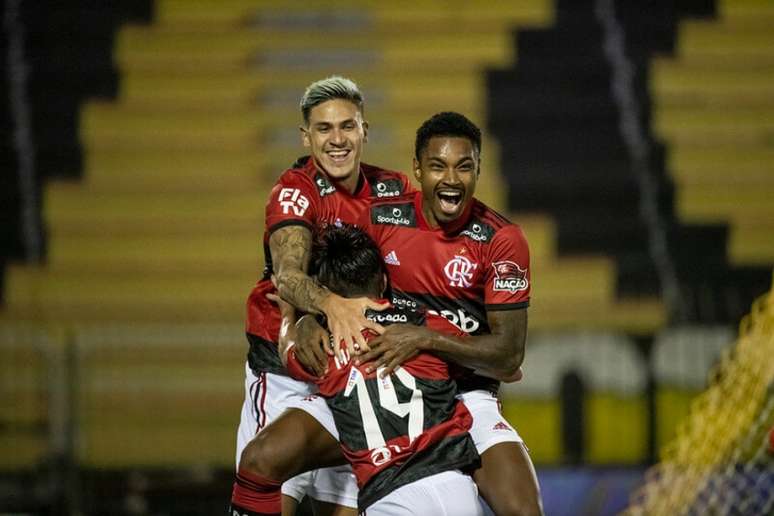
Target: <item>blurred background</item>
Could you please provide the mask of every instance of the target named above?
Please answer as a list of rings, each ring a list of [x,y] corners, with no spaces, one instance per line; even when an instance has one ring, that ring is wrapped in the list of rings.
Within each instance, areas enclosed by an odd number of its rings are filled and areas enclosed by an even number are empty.
[[[504,410],[529,445],[540,478],[547,515],[633,514],[708,514],[719,493],[732,493],[730,514],[772,514],[774,469],[763,439],[774,422],[772,273],[774,245],[774,4],[771,0],[520,0],[509,2],[442,0],[272,2],[268,0],[2,1],[0,40],[0,221],[0,514],[224,514],[230,495],[247,347],[243,332],[244,302],[262,267],[263,210],[269,189],[278,175],[301,154],[298,101],[308,83],[335,73],[353,78],[363,89],[371,130],[363,161],[403,171],[410,168],[415,130],[423,120],[442,109],[463,112],[485,131],[478,197],[523,226],[532,252],[533,288],[525,379],[503,389]]]

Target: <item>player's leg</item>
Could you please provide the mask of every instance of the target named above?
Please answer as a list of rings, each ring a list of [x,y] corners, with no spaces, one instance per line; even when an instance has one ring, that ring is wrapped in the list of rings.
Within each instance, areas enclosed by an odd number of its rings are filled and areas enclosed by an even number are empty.
[[[295,516],[297,507],[307,494],[312,503],[315,516],[357,516],[357,494],[356,485],[348,483],[342,484],[340,478],[347,478],[336,473],[339,468],[325,468],[311,471],[296,476],[282,484],[282,516]],[[346,474],[351,474],[351,469],[347,470],[340,468]],[[322,498],[328,501],[322,501],[315,498]]]
[[[512,426],[501,415],[497,398],[486,391],[473,391],[460,395],[474,419],[470,433],[481,456],[482,465],[473,475],[481,496],[498,516],[530,516],[543,514],[538,482],[534,467],[521,438]]]
[[[426,477],[400,487],[367,507],[363,514],[367,516],[393,516],[398,514],[408,516],[423,516],[437,514],[442,514],[446,516],[482,516],[484,512],[478,500],[478,492],[474,483],[470,477],[458,471],[448,471]]]
[[[317,468],[346,464],[337,440],[314,418],[302,410],[290,408],[259,432],[255,437],[244,449],[241,455],[240,468],[255,474],[280,481],[285,481],[298,474]]]
[[[297,409],[289,409],[291,403],[310,395],[309,386],[286,377],[269,373],[258,374],[257,387],[248,381],[246,387],[251,406],[249,417],[258,422],[253,425],[259,432],[247,444],[242,443],[246,425],[240,424],[239,447],[243,448],[239,455],[238,468],[232,499],[231,514],[279,514],[281,509],[280,487],[283,481],[300,472],[315,468],[319,465],[342,464],[344,460],[337,441],[324,427],[308,413]],[[316,405],[316,411],[321,412],[328,407],[324,406]]]
[[[474,479],[479,488],[480,494],[498,516],[516,515],[520,516],[541,515],[542,510],[537,479],[531,460],[523,443],[507,442],[502,442],[487,449],[481,456],[482,466],[474,472]]]

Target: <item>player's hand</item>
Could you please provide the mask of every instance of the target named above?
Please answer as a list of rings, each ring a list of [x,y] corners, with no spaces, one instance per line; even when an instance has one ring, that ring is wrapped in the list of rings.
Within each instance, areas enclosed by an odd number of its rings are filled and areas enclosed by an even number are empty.
[[[278,305],[280,311],[281,321],[278,339],[278,353],[283,365],[287,367],[287,355],[291,348],[295,346],[296,342],[295,319],[295,311],[294,307],[285,301],[277,293],[267,293],[266,298]]]
[[[308,371],[312,372],[317,376],[322,376],[327,372],[328,358],[326,352],[329,348],[330,334],[317,321],[314,316],[308,314],[299,319],[295,326],[296,328],[296,344],[295,349],[297,359]]]
[[[392,324],[383,333],[370,341],[371,349],[357,358],[355,365],[370,363],[366,368],[366,374],[383,367],[380,376],[384,378],[390,374],[401,364],[414,357],[423,350],[436,333],[426,328],[408,324]]]
[[[346,363],[349,359],[345,355],[345,351],[351,356],[355,356],[370,349],[368,344],[362,333],[362,329],[369,329],[378,334],[382,334],[385,329],[381,325],[366,318],[364,313],[367,308],[379,311],[383,310],[389,306],[364,297],[358,298],[344,298],[332,293],[325,299],[322,307],[328,322],[328,327],[332,336],[333,350],[342,362]],[[338,344],[342,342],[346,345],[344,350]]]

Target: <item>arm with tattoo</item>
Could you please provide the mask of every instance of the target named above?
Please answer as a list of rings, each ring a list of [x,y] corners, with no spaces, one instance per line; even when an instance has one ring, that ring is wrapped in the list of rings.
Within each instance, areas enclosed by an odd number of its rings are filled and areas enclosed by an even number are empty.
[[[311,257],[312,235],[308,228],[296,225],[279,228],[270,237],[269,244],[275,271],[275,281],[280,296],[301,311],[316,314],[325,313],[334,343],[344,341],[350,353],[356,355],[359,351],[369,349],[365,339],[362,334],[362,329],[367,328],[379,333],[385,331],[382,326],[364,317],[365,309],[383,310],[386,306],[366,298],[344,298],[333,293],[321,286],[307,274]],[[340,348],[335,345],[335,351],[340,353]]]
[[[312,233],[308,228],[300,225],[294,225],[281,228],[272,233],[269,241],[272,260],[274,267],[276,287],[281,297],[301,311],[317,314],[323,313],[323,301],[331,292],[316,283],[307,273],[311,257]]]

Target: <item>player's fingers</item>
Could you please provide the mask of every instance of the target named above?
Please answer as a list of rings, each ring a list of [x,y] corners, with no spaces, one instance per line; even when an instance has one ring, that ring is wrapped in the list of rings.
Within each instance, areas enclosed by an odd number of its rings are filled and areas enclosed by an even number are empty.
[[[375,332],[380,335],[385,332],[385,328],[381,325],[373,321],[364,318],[363,323],[362,321],[362,326]]]
[[[354,350],[354,355],[359,355],[368,351],[370,348],[367,341],[362,332],[357,332],[354,336],[353,348]]]
[[[334,335],[334,342],[343,342],[343,346],[337,347],[339,348],[334,348],[336,353],[339,357],[341,363],[347,364],[349,356],[353,356],[354,352],[353,345],[353,341],[350,335],[345,335],[337,339]]]
[[[327,365],[328,357],[327,353],[318,341],[314,343],[311,347],[316,361],[320,368],[324,371]]]
[[[310,369],[316,376],[320,376],[323,373],[318,362],[305,348],[301,347],[301,348],[296,349],[296,355],[301,364]]]
[[[366,308],[369,308],[377,311],[381,311],[386,309],[390,307],[392,305],[389,303],[380,303],[376,301],[368,299],[366,303]]]
[[[330,335],[320,335],[320,345],[325,351],[328,356],[335,356],[335,352],[333,344],[333,337]]]
[[[264,296],[272,302],[279,303],[280,299],[278,295],[274,293],[268,293]]]
[[[385,349],[383,348],[372,348],[368,351],[367,351],[355,359],[355,365],[366,364],[371,361],[379,357],[384,353]]]
[[[393,357],[383,365],[380,375],[381,378],[384,378],[390,375],[402,362],[399,355],[397,354]]]

